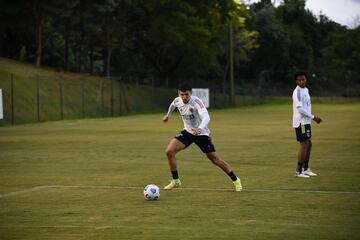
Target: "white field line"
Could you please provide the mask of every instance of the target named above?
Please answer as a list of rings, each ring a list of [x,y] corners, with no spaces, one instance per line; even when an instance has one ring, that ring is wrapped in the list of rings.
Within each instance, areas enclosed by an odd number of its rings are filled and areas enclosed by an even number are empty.
[[[3,198],[29,193],[41,190],[54,189],[58,188],[61,189],[71,188],[80,189],[118,189],[122,190],[127,189],[133,189],[140,190],[144,188],[140,186],[128,186],[94,185],[41,185],[43,186],[38,186],[27,189],[12,192],[3,194],[0,194],[0,199]],[[334,194],[347,194],[360,195],[360,191],[340,191],[318,190],[305,190],[283,189],[244,189],[243,192],[257,192],[280,193],[311,193]],[[232,192],[233,189],[209,188],[182,188],[180,189],[176,189],[176,191],[182,190],[199,191],[219,191]],[[165,191],[167,190],[162,190]]]

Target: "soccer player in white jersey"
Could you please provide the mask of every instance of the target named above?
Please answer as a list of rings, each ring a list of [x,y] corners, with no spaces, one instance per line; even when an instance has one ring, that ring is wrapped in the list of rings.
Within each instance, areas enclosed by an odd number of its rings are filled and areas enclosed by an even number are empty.
[[[170,105],[167,113],[163,118],[163,122],[167,122],[171,114],[177,107],[184,123],[184,129],[171,140],[167,146],[166,153],[170,170],[172,175],[172,179],[168,185],[163,188],[169,190],[180,187],[181,183],[178,173],[175,155],[180,151],[184,149],[193,143],[194,143],[198,146],[211,162],[220,168],[230,177],[233,182],[235,187],[235,191],[242,191],[242,186],[240,180],[231,169],[228,163],[227,163],[218,156],[216,152],[210,136],[210,132],[207,126],[210,120],[208,112],[202,101],[197,97],[192,95],[192,88],[187,84],[182,84],[178,90],[178,97],[176,97]]]
[[[309,167],[309,163],[311,150],[312,146],[311,137],[311,121],[313,120],[319,124],[322,120],[319,116],[314,116],[311,112],[311,101],[308,89],[306,86],[307,76],[306,72],[297,72],[294,76],[297,86],[293,92],[292,98],[293,102],[293,124],[292,124],[295,129],[297,141],[300,142],[300,146],[298,154],[298,161],[296,170],[295,177],[305,178],[309,178],[311,176],[317,176]]]

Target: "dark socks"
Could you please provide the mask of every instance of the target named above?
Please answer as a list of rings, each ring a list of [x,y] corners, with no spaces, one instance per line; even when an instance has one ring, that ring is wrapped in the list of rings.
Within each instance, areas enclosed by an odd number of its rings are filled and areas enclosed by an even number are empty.
[[[172,177],[174,179],[178,179],[179,178],[178,173],[178,171],[171,171]]]
[[[302,171],[302,166],[303,164],[299,162],[298,161],[297,166],[296,172],[301,173]]]
[[[309,160],[308,160],[304,162],[304,170],[306,171],[308,168]]]
[[[237,176],[235,175],[233,171],[232,170],[229,174],[228,172],[228,175],[232,180],[233,181],[237,180]]]

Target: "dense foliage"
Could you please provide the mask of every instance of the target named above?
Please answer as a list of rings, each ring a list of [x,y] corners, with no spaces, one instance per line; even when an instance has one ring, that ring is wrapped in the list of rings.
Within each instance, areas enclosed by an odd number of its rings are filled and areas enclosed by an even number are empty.
[[[275,83],[279,85],[288,84],[287,74],[297,69],[302,69],[317,73],[317,88],[326,84],[336,86],[336,82],[345,81],[348,87],[355,90],[347,91],[347,95],[358,95],[360,91],[358,66],[360,66],[360,27],[349,29],[330,20],[324,15],[316,16],[305,8],[305,0],[284,0],[279,6],[274,6],[271,0],[264,0],[247,6],[234,0],[146,0],[107,0],[103,1],[65,0],[61,1],[51,0],[13,0],[1,2],[0,13],[0,56],[57,68],[61,70],[87,73],[95,75],[112,76],[120,76],[124,78],[136,78],[139,83],[150,82],[157,85],[172,86],[182,79],[192,79],[200,84],[204,83],[225,87],[229,74],[229,43],[229,26],[233,28],[234,64],[236,85],[253,84],[254,87],[266,72],[272,78],[280,79]]]

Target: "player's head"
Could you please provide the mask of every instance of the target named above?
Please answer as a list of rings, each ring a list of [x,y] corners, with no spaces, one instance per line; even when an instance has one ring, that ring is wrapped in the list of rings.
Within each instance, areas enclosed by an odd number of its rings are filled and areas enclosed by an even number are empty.
[[[296,72],[294,75],[294,80],[295,80],[297,85],[302,88],[304,88],[306,86],[307,78],[307,73],[305,72]]]
[[[178,93],[181,98],[183,102],[184,103],[188,103],[191,97],[192,93],[192,88],[189,84],[185,83],[184,84],[180,84],[178,88]]]

